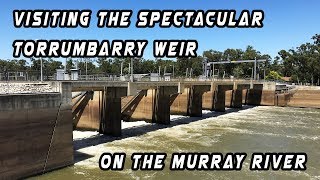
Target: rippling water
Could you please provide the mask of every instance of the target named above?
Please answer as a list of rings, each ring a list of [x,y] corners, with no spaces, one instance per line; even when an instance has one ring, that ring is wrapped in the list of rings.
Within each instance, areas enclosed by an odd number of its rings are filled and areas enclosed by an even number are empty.
[[[74,166],[51,172],[41,176],[33,177],[39,179],[105,179],[109,178],[122,179],[234,179],[320,179],[320,109],[307,109],[272,107],[253,107],[247,106],[241,110],[228,109],[226,113],[220,113],[207,111],[203,111],[205,117],[199,118],[194,118],[179,116],[171,116],[172,121],[170,126],[152,124],[148,124],[143,122],[123,123],[123,136],[120,138],[114,138],[106,136],[101,136],[94,132],[74,132],[75,159],[76,163]],[[172,152],[220,152],[224,154],[228,152],[246,152],[248,155],[243,165],[242,170],[237,172],[231,171],[190,171],[170,172],[169,167]],[[308,154],[307,171],[249,171],[250,156],[254,152],[304,152]],[[130,157],[133,152],[166,152],[168,156],[165,162],[166,166],[163,171],[132,171]],[[102,171],[99,169],[98,162],[100,155],[104,152],[125,152],[127,156],[125,169],[122,171]]]

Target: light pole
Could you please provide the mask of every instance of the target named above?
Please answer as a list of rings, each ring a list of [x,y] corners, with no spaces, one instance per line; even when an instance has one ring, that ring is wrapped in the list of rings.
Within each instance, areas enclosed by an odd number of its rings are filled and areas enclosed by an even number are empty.
[[[203,67],[203,75],[205,78],[206,80],[208,76],[208,72],[207,65],[208,59],[206,58],[203,59],[203,65],[202,63]]]
[[[213,79],[214,79],[215,73],[215,69],[214,64],[212,64],[213,68],[212,66],[213,71],[212,74]]]
[[[158,73],[158,78],[159,76],[158,80],[160,81],[161,75],[161,66],[159,66]]]
[[[174,78],[174,74],[175,70],[174,67],[174,63],[173,65],[169,65],[173,67],[173,68],[172,75],[173,73],[172,77]]]
[[[88,80],[88,72],[87,63],[88,59],[86,57],[85,61],[86,75],[86,80]]]
[[[255,56],[254,67],[254,75],[253,76],[254,80],[258,79],[256,78],[257,72],[257,59]]]
[[[43,61],[41,56],[40,58],[40,62],[41,66],[40,64],[41,68],[40,66],[41,70],[41,82],[43,82]]]
[[[130,68],[131,72],[131,82],[133,82],[133,59],[131,57],[131,70]]]
[[[41,56],[40,59],[40,72],[41,70],[40,75],[40,79],[42,83],[43,81],[43,61]],[[38,42],[38,39],[35,40]]]
[[[254,72],[253,68],[248,68],[251,69],[251,78],[249,79],[253,80],[253,72],[254,74],[253,70]]]
[[[188,78],[188,68],[186,69],[186,73],[185,77]]]
[[[120,76],[123,76],[123,60],[121,63],[121,71]]]
[[[173,63],[173,79],[175,76],[175,68]]]

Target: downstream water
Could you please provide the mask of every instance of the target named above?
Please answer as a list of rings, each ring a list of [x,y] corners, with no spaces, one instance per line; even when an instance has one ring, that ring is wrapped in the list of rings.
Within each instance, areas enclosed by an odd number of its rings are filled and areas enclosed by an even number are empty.
[[[105,136],[101,136],[94,132],[74,132],[74,144],[76,151],[75,159],[76,163],[74,166],[51,172],[41,176],[34,177],[34,179],[149,179],[259,179],[320,179],[320,109],[307,109],[272,107],[253,107],[247,106],[242,110],[238,111],[233,109],[228,109],[226,113],[222,113],[203,111],[205,117],[199,118],[194,118],[179,116],[171,116],[172,121],[169,127],[163,125],[147,124],[143,122],[123,123],[123,137],[119,138],[114,138]],[[220,152],[224,155],[229,152],[246,152],[248,155],[244,163],[241,171],[189,171],[171,172],[169,168],[170,161],[172,152]],[[308,154],[307,171],[249,171],[250,157],[253,152],[304,152]],[[134,152],[164,152],[168,154],[165,162],[166,166],[163,171],[132,171],[130,155]],[[102,171],[99,169],[98,162],[100,155],[104,152],[125,152],[127,155],[126,164],[123,171]]]

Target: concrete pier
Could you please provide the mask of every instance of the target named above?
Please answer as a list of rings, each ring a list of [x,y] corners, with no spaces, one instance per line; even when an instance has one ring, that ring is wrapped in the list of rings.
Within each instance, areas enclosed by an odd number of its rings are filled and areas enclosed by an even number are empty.
[[[233,84],[226,84],[212,83],[210,91],[204,93],[203,96],[203,104],[202,102],[203,109],[215,111],[219,111],[223,112],[225,111],[225,107],[237,108],[241,108],[243,103],[245,103],[246,99],[246,95],[245,97],[242,96],[243,90],[248,89],[250,88],[250,84],[243,84],[245,83],[240,84],[236,83],[232,85]]]
[[[225,111],[226,103],[226,91],[228,91],[229,98],[230,104],[231,106],[232,96],[233,85],[217,85],[215,86],[214,97],[214,103],[213,110],[216,111],[223,112]]]
[[[122,98],[122,116],[124,120],[129,121],[143,120],[147,122],[153,123],[166,124],[170,124],[170,106],[171,96],[177,94],[178,87],[172,86],[159,86],[153,89],[144,90],[140,90],[139,93],[134,96],[130,96]]]
[[[202,98],[204,93],[210,91],[211,87],[212,86],[207,85],[207,86],[194,85],[196,86],[191,86],[189,97],[188,115],[190,116],[197,117],[201,117],[202,115]]]
[[[170,124],[170,107],[171,103],[170,103],[172,95],[173,95],[177,94],[178,88],[179,87],[165,86],[161,86],[156,89],[156,96],[154,102],[154,110],[152,122],[154,123],[163,124]]]
[[[115,136],[121,136],[121,98],[127,94],[127,88],[123,87],[108,87],[101,91],[87,91],[78,99],[72,100],[74,101],[73,112],[73,125],[74,129],[81,130],[99,130],[100,133],[105,134],[109,134]]]
[[[274,106],[275,104],[275,90],[264,90],[264,88],[262,84],[254,84],[252,89],[249,89],[246,93],[247,98],[246,104],[251,105],[263,105]]]
[[[103,91],[101,107],[101,116],[99,132],[103,134],[107,134],[115,136],[121,136],[121,97],[126,96],[127,92],[127,88],[117,87],[107,87],[105,91]]]
[[[189,116],[200,117],[202,116],[202,108],[203,94],[206,92],[210,91],[211,86],[209,85],[192,85],[188,87],[185,87],[183,92],[180,94],[171,97],[172,105],[171,103],[170,109],[170,113],[173,114],[185,115]]]
[[[234,85],[232,101],[231,107],[236,108],[242,108],[242,104],[245,104],[242,102],[246,102],[246,100],[247,96],[243,97],[243,92],[249,89],[250,89],[250,84],[239,84],[235,83]]]

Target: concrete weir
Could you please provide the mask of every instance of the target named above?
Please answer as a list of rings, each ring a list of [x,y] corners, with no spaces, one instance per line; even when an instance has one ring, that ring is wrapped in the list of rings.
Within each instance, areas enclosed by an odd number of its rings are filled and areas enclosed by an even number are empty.
[[[61,93],[52,93],[48,94],[26,94],[4,95],[0,95],[0,142],[1,146],[0,155],[0,172],[1,178],[8,179],[15,179],[30,176],[73,164],[72,124],[69,122],[72,117],[71,110],[71,106],[61,103]]]
[[[259,83],[245,82],[209,82],[205,81],[191,82],[137,82],[133,83],[119,82],[98,82],[72,82],[72,91],[82,92],[81,97],[73,99],[73,123],[74,129],[83,130],[97,130],[101,133],[117,136],[121,136],[121,127],[120,123],[121,119],[125,121],[145,121],[151,123],[170,124],[170,114],[175,114],[198,117],[202,116],[202,109],[206,109],[224,112],[226,107],[237,108],[241,108],[243,103],[258,105],[265,103],[262,100],[270,97],[264,95],[263,84]],[[264,104],[268,105],[274,105],[274,96],[270,102]]]
[[[107,134],[115,136],[121,136],[121,97],[126,96],[126,88],[120,87],[106,87],[101,91],[87,91],[82,94],[79,98],[73,101],[73,128],[80,130],[97,130],[103,134]]]
[[[73,152],[72,133],[73,129],[98,131],[102,134],[121,136],[121,120],[128,121],[139,121],[143,120],[150,123],[170,124],[170,114],[178,114],[197,117],[202,116],[202,108],[217,111],[225,111],[225,107],[241,108],[243,104],[266,105],[275,105],[275,87],[275,83],[270,85],[257,82],[237,81],[213,81],[157,82],[115,82],[93,81],[75,81],[47,82],[57,93],[0,95],[0,141],[1,145],[0,158],[0,173],[3,178],[21,178],[45,172],[73,164]]]
[[[200,117],[202,116],[202,97],[204,93],[210,91],[210,85],[191,85],[187,87],[184,87],[182,92],[179,94],[175,94],[170,97],[172,103],[170,105],[170,113],[173,114],[185,115],[189,116]]]

